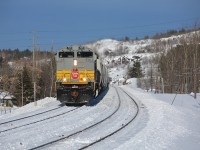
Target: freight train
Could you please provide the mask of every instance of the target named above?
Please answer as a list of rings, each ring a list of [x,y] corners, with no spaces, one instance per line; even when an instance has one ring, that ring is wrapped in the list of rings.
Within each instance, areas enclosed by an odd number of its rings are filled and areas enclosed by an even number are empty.
[[[56,83],[57,99],[61,102],[67,104],[86,104],[90,101],[89,100],[95,97],[104,89],[108,87],[109,81],[108,72],[106,67],[101,61],[98,55],[94,51],[89,48],[82,46],[70,46],[63,48],[59,49],[55,56],[56,64]]]

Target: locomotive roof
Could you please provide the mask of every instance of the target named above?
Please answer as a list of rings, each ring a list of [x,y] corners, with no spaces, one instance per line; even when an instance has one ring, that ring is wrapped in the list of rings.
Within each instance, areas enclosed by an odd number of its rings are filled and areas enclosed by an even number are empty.
[[[92,51],[93,53],[93,50],[87,47],[81,46],[68,46],[64,48],[60,48],[59,51]]]

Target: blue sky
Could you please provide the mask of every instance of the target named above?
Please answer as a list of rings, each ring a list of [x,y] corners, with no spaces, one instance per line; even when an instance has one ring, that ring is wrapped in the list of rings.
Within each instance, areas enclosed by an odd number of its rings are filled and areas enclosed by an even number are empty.
[[[200,23],[200,0],[118,0],[44,0],[0,0],[0,49],[7,48],[12,48],[10,49],[18,48],[22,50],[27,48],[32,49],[33,41],[33,32],[36,32],[37,42],[37,47],[44,50],[50,49],[53,40],[55,49],[66,46],[66,45],[81,44],[88,42],[106,38],[122,38],[126,36],[131,38],[149,36],[162,31],[166,31],[171,29],[190,28],[196,23]]]

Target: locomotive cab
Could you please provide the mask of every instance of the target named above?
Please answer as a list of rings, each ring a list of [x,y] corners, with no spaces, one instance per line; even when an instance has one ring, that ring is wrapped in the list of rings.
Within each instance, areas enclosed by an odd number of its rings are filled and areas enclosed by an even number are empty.
[[[56,75],[56,81],[57,99],[63,103],[87,103],[90,99],[94,97],[97,89],[99,89],[99,87],[100,75],[96,72],[100,72],[97,68],[98,57],[97,56],[91,49],[79,46],[71,46],[73,47],[68,47],[60,49],[59,50],[56,55],[56,62],[57,66]]]

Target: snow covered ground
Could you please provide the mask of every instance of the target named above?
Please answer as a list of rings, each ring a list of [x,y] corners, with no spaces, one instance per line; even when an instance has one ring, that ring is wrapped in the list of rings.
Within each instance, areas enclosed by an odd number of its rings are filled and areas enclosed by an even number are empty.
[[[125,86],[124,88],[131,93],[134,98],[144,104],[145,108],[147,109],[147,113],[148,117],[146,115],[144,118],[143,123],[145,123],[145,127],[140,131],[132,138],[119,147],[118,149],[126,148],[124,149],[132,149],[129,147],[134,147],[137,149],[182,149],[180,150],[187,149],[200,149],[200,114],[199,116],[200,110],[200,95],[197,95],[199,99],[195,100],[192,96],[185,94],[179,94],[176,96],[174,104],[172,106],[171,104],[176,94],[157,94],[145,92],[140,89],[135,88],[135,82],[133,81],[131,85]]]
[[[68,139],[45,148],[48,149],[59,149],[63,150],[68,149],[77,149],[81,146],[98,139],[108,133],[112,132],[126,121],[130,117],[132,110],[135,111],[135,107],[131,106],[131,102],[120,89],[121,88],[127,92],[139,105],[139,113],[135,120],[122,130],[100,142],[90,147],[89,149],[113,149],[122,150],[120,149],[155,150],[167,149],[174,150],[186,150],[190,149],[195,150],[200,150],[200,93],[195,100],[192,94],[164,94],[145,91],[136,87],[137,83],[136,79],[130,79],[127,85],[121,85],[127,73],[126,70],[127,65],[119,65],[115,68],[111,68],[109,74],[113,81],[108,91],[105,92],[88,106],[77,107],[61,106],[59,102],[54,98],[47,98],[37,101],[37,107],[33,102],[20,108],[16,107],[6,111],[1,106],[0,123],[0,150],[13,150],[30,149],[51,141],[54,141],[61,137],[66,137],[74,133],[90,126],[102,120],[107,117],[115,111],[119,104],[119,99],[116,91],[114,87],[117,87],[121,99],[125,99],[121,102],[122,106],[114,116],[105,122],[103,122],[96,127],[71,137]],[[151,55],[145,52],[142,54],[137,54],[137,50],[144,48],[149,45],[150,45],[155,41],[149,40],[134,41],[131,43],[112,40],[102,40],[92,45],[90,44],[91,47],[96,47],[102,55],[105,50],[112,52],[121,46],[130,51],[125,56],[130,57],[137,55],[143,57],[148,57]],[[116,56],[117,57],[107,58],[107,60],[117,59],[120,57]],[[9,122],[12,120],[17,120],[13,122]]]
[[[152,92],[146,92],[136,87],[136,80],[132,78],[128,85],[121,86],[121,88],[128,92],[138,103],[140,107],[139,114],[135,121],[122,130],[110,137],[90,147],[89,149],[137,149],[159,149],[186,150],[191,149],[196,150],[200,149],[200,96],[199,94],[195,100],[191,95],[183,94],[178,94],[172,106],[171,104],[176,94],[155,94]],[[102,118],[104,118],[114,110],[118,104],[117,94],[112,86],[110,88],[102,100],[96,106],[83,106],[70,113],[34,124],[5,132],[0,133],[0,149],[28,149],[51,139],[55,139],[61,135],[70,133],[90,125],[94,122],[96,122]],[[53,98],[46,98],[40,101],[36,107],[33,103],[25,106],[21,108],[13,109],[11,113],[3,114],[0,115],[0,123],[29,115],[60,107],[59,103]],[[107,132],[111,131],[114,124],[110,123],[100,127],[96,133],[92,130],[85,133],[84,138],[81,135],[68,141],[60,143],[56,146],[59,149],[65,149],[68,147],[75,149],[77,148],[72,145],[89,143],[95,137],[93,134],[97,135],[107,130]],[[29,119],[28,122],[39,120],[39,118],[43,118],[74,109],[73,107],[67,107],[65,106],[60,109],[44,115]],[[12,124],[16,126],[25,123],[28,118]],[[5,128],[10,128],[11,124],[6,124],[8,125],[0,125],[1,132]],[[126,111],[121,111],[122,115],[126,116]]]

